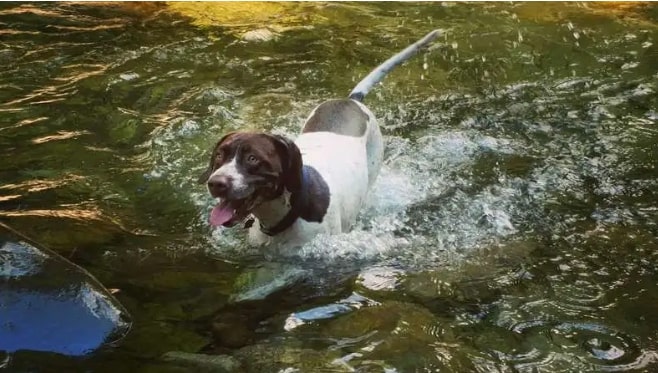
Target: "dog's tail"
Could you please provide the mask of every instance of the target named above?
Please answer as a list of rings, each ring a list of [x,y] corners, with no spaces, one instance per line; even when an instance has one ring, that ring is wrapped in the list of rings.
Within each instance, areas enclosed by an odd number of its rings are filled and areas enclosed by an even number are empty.
[[[424,37],[390,58],[376,68],[371,72],[362,80],[358,83],[348,96],[351,99],[362,102],[369,91],[378,83],[383,80],[386,75],[394,68],[398,65],[412,57],[416,53],[442,34],[441,30],[434,30]]]

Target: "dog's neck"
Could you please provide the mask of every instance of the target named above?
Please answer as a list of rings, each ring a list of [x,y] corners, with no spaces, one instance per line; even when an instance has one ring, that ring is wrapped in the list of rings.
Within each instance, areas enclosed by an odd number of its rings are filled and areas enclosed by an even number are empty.
[[[283,192],[279,197],[262,203],[253,210],[252,213],[258,220],[261,226],[269,227],[273,227],[285,217],[289,212],[291,208],[291,193],[287,190],[285,188]]]
[[[260,204],[252,213],[258,220],[260,225],[260,230],[267,235],[273,236],[284,231],[294,224],[295,221],[301,217],[303,209],[305,209],[308,202],[308,197],[310,185],[309,184],[308,170],[302,166],[301,175],[301,185],[300,190],[292,193],[285,188],[280,196],[272,200]]]

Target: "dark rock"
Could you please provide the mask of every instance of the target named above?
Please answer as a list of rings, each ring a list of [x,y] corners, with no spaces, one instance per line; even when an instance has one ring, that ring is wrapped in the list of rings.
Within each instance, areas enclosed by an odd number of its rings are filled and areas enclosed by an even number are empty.
[[[0,351],[11,353],[22,350],[51,352],[73,356],[85,355],[104,345],[119,340],[130,330],[131,323],[128,313],[119,303],[91,274],[52,251],[38,246],[0,222],[0,340]]]
[[[254,338],[254,332],[252,332],[253,322],[245,315],[230,314],[218,317],[212,322],[212,333],[216,344],[230,348],[237,348],[242,347],[250,343]]]

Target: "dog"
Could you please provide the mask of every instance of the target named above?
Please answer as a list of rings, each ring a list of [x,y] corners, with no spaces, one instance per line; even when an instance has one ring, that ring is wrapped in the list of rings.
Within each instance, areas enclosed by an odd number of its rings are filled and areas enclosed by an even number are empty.
[[[213,148],[207,168],[198,179],[199,183],[205,183],[211,196],[220,200],[210,213],[209,221],[212,226],[232,227],[252,216],[248,224],[248,242],[252,245],[284,244],[289,245],[301,245],[319,234],[336,234],[349,231],[355,223],[359,212],[379,172],[383,159],[384,146],[381,132],[375,116],[363,103],[365,95],[395,67],[410,58],[442,33],[438,30],[434,30],[380,65],[357,84],[346,99],[335,99],[323,102],[312,111],[305,123],[300,134],[294,142],[282,136],[264,133],[232,132],[222,137]]]

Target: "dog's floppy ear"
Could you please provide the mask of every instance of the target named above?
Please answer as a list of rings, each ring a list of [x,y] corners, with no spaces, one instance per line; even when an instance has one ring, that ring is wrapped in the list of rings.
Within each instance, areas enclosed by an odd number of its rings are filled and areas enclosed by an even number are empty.
[[[277,149],[281,157],[281,162],[283,170],[282,178],[284,186],[291,192],[295,192],[301,190],[302,179],[302,159],[300,151],[296,144],[283,136],[277,135],[272,135]]]
[[[211,151],[209,163],[207,169],[203,171],[203,173],[198,177],[197,182],[198,184],[202,184],[206,183],[211,174],[214,170],[213,169],[215,158],[216,150],[222,142],[223,142],[231,136],[237,132],[230,132],[221,138],[214,146]]]

